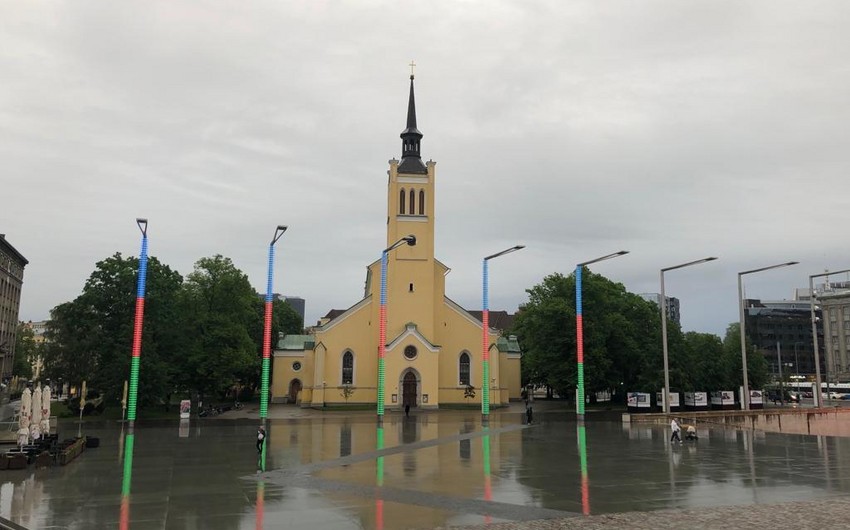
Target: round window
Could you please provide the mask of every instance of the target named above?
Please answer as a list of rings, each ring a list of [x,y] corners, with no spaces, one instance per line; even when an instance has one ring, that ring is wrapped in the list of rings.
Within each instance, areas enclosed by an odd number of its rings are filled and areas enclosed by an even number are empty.
[[[416,347],[412,345],[409,345],[405,347],[404,352],[404,357],[409,360],[413,360],[417,355],[417,351]]]
[[[301,362],[295,361],[297,362],[293,362],[292,366],[293,370],[297,372],[298,370],[299,372],[302,367],[302,366]]]

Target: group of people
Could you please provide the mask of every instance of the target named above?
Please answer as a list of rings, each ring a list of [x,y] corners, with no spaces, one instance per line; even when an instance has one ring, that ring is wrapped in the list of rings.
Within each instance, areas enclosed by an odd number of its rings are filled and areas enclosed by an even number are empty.
[[[687,424],[679,425],[679,424],[674,417],[671,421],[671,427],[672,433],[670,442],[682,442],[681,434],[682,426],[686,428],[686,433],[685,440],[697,440],[698,438],[695,427],[694,425]]]

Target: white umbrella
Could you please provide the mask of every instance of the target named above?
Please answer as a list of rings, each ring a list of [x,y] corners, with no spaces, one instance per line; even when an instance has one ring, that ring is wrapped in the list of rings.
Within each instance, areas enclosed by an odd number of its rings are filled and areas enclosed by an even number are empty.
[[[46,386],[43,391],[42,396],[42,433],[46,435],[50,434],[50,424],[51,402],[50,404],[51,396],[51,391],[49,386]]]
[[[21,404],[19,414],[19,427],[22,429],[28,429],[30,424],[30,416],[32,401],[32,395],[29,388],[25,388],[21,397]]]
[[[31,417],[31,423],[30,427],[32,438],[36,439],[40,438],[40,434],[42,414],[42,390],[38,385],[33,392],[32,396]]]

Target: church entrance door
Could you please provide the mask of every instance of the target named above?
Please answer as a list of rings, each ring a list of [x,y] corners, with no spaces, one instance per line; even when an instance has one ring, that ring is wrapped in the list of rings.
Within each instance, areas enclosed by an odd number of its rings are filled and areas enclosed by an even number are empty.
[[[297,403],[302,389],[302,383],[297,379],[293,379],[290,384],[288,400],[289,403]]]
[[[411,372],[407,372],[403,378],[402,399],[402,406],[417,407],[417,382],[415,373]]]

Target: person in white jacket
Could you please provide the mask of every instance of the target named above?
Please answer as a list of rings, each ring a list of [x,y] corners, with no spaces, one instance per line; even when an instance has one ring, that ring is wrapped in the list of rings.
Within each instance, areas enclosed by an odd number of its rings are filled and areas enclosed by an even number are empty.
[[[670,442],[677,441],[681,444],[681,440],[680,433],[681,429],[674,417],[671,421],[671,427],[672,433]]]

